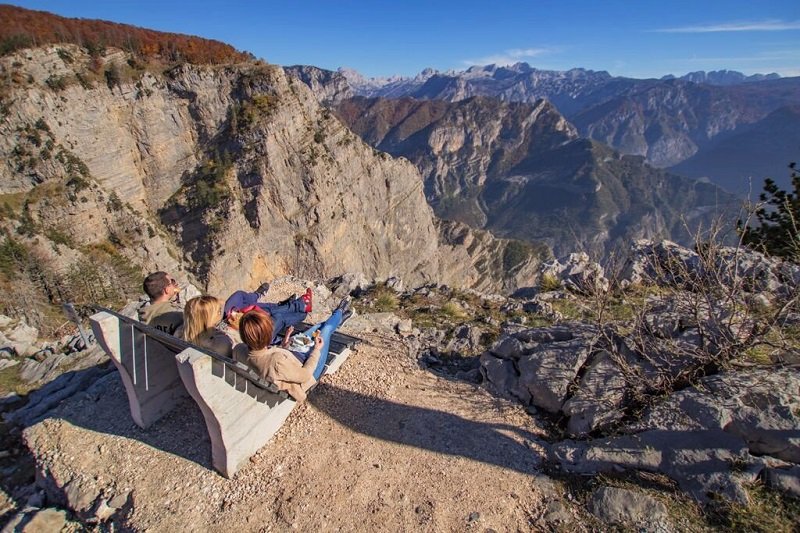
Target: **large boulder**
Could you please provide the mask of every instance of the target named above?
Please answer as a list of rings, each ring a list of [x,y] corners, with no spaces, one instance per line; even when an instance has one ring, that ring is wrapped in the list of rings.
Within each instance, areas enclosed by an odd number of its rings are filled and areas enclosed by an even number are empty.
[[[739,437],[720,430],[696,431],[650,430],[638,434],[590,441],[563,441],[551,447],[551,458],[567,472],[584,474],[609,473],[630,469],[662,473],[677,481],[681,488],[701,502],[706,502],[711,494],[717,494],[737,502],[746,503],[748,499],[744,485],[754,482],[764,466],[758,459],[750,455],[746,445]]]
[[[769,468],[765,469],[765,480],[768,485],[785,493],[795,498],[800,499],[800,466],[794,466],[789,468]]]
[[[622,409],[626,388],[626,381],[622,371],[608,352],[602,351],[595,356],[581,379],[577,392],[564,404],[562,410],[569,418],[567,429],[571,436],[583,436],[597,429],[604,429],[622,419],[624,413]]]
[[[590,355],[592,348],[592,343],[585,338],[578,337],[571,340],[539,344],[526,350],[525,355],[521,356],[517,362],[517,366],[519,370],[519,388],[527,391],[530,395],[532,404],[552,413],[558,413],[567,398],[571,386],[579,371]]]
[[[559,412],[579,371],[587,360],[597,340],[598,333],[594,327],[579,323],[565,323],[557,326],[519,330],[499,339],[492,348],[481,356],[481,371],[485,381],[503,396],[517,398],[525,404],[531,404],[553,413]]]
[[[620,280],[624,286],[633,285],[682,285],[689,281],[686,274],[700,272],[702,267],[701,260],[698,254],[671,241],[665,240],[655,242],[646,239],[636,240],[632,246],[629,257],[621,270]]]
[[[598,291],[606,292],[609,287],[609,282],[605,277],[603,267],[596,262],[592,262],[586,253],[571,253],[562,263],[558,260],[553,260],[544,264],[541,268],[541,275],[551,277],[559,281],[564,288],[580,293],[594,293]]]
[[[641,421],[629,426],[628,431],[634,431],[654,428],[668,430],[722,430],[740,437],[754,455],[769,455],[786,461],[800,463],[800,372],[790,368],[777,369],[762,369],[745,372],[725,373],[705,378],[696,386],[676,393],[647,412]]]
[[[0,350],[23,357],[27,357],[32,355],[37,352],[40,348],[37,343],[38,335],[38,330],[22,321],[17,321],[4,316],[0,324],[2,328],[0,330]]]
[[[615,487],[601,487],[593,492],[589,504],[590,512],[607,523],[623,526],[629,526],[646,531],[654,531],[665,532],[671,530],[666,506],[658,500],[641,492]]]

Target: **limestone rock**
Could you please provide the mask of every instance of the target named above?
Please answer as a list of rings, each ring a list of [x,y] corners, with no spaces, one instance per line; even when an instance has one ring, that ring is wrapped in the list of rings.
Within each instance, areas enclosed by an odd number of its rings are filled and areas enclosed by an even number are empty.
[[[634,435],[595,440],[590,442],[562,441],[551,448],[552,457],[568,472],[584,473],[614,472],[626,469],[634,469],[663,473],[677,481],[683,490],[702,502],[707,501],[709,494],[715,493],[741,503],[747,503],[747,495],[743,484],[754,482],[763,466],[749,454],[745,443],[739,438],[729,433],[717,430],[697,431],[681,431],[651,430]],[[732,465],[741,465],[734,469]]]
[[[67,359],[66,355],[60,353],[48,356],[44,361],[39,362],[33,359],[26,359],[23,363],[20,370],[20,378],[27,383],[35,383],[46,379],[47,377],[56,375],[57,369]]]
[[[671,529],[668,525],[668,515],[666,507],[663,503],[656,499],[640,492],[627,489],[612,487],[601,487],[593,492],[590,503],[591,512],[596,516],[607,523],[632,526],[649,531],[667,532]]]
[[[520,388],[528,391],[531,396],[531,403],[552,413],[558,413],[566,399],[570,386],[579,370],[590,354],[590,347],[583,338],[576,340],[543,344],[534,348],[527,354],[520,357],[517,365],[520,373],[519,382]]]
[[[0,333],[0,349],[11,352],[20,356],[27,357],[32,355],[40,349],[37,345],[38,333],[37,329],[21,321],[17,321],[15,325],[13,322],[7,324]]]
[[[354,96],[345,76],[338,72],[321,69],[317,67],[304,65],[298,65],[296,66],[284,67],[285,71],[291,76],[299,80],[308,86],[320,102],[327,105],[336,105],[345,99]]]
[[[795,498],[800,499],[800,466],[795,466],[785,469],[769,468],[765,469],[766,473],[765,478],[767,484],[772,487],[782,491]]]
[[[596,291],[607,291],[609,287],[609,282],[604,276],[604,269],[598,264],[591,261],[585,252],[569,254],[564,263],[554,260],[543,265],[541,271],[542,276],[548,275],[560,281],[563,287],[578,293],[592,293]]]
[[[497,394],[503,397],[511,398],[517,395],[512,395],[512,391],[517,391],[518,375],[512,361],[495,357],[485,352],[480,358],[480,370],[484,379]],[[522,391],[524,395],[519,400],[526,404],[530,401],[530,394],[526,391]]]
[[[367,289],[371,284],[364,275],[363,273],[346,273],[329,281],[328,285],[332,288],[333,295],[340,298],[350,295],[357,295]]]
[[[626,386],[626,381],[621,371],[608,352],[603,351],[594,356],[581,380],[577,391],[563,406],[563,412],[570,417],[568,423],[568,433],[573,436],[583,436],[596,429],[603,429],[622,418],[623,414],[622,409]]]
[[[796,463],[800,461],[800,372],[790,368],[783,368],[723,373],[703,379],[697,386],[676,393],[646,413],[642,420],[629,427],[630,431],[654,428],[669,430],[723,430],[744,439],[752,453],[771,456]]]

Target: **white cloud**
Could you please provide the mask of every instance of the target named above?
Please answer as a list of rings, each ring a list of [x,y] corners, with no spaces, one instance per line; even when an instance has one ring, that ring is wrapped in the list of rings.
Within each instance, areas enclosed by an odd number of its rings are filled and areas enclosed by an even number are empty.
[[[664,33],[703,33],[726,32],[757,31],[775,31],[796,30],[800,29],[800,21],[784,21],[771,19],[771,20],[742,22],[699,25],[657,29],[650,31]]]
[[[506,50],[500,53],[473,59],[462,60],[461,63],[465,66],[495,64],[501,66],[511,65],[527,59],[538,57],[552,53],[555,49],[547,47],[540,48],[516,48]]]

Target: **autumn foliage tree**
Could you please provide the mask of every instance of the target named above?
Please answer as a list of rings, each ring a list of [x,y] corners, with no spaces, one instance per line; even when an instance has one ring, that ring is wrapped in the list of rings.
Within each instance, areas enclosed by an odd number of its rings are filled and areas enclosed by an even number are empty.
[[[59,43],[71,43],[87,48],[90,52],[97,53],[107,46],[119,48],[143,57],[158,59],[169,62],[182,61],[198,64],[216,64],[246,60],[252,58],[251,54],[240,52],[231,46],[218,41],[180,34],[161,32],[107,21],[67,18],[45,12],[25,9],[9,5],[0,5],[0,56],[22,48]]]

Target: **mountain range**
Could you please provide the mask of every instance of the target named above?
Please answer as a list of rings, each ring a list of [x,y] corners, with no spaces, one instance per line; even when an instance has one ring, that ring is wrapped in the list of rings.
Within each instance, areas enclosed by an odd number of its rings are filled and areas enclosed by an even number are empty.
[[[756,136],[791,131],[797,112],[776,112],[797,101],[798,79],[789,78],[716,86],[681,80],[636,80],[580,69],[562,72],[536,70],[527,65],[476,67],[461,73],[422,72],[415,78],[365,82],[395,98],[364,98],[345,75],[308,66],[278,68],[222,43],[97,21],[82,21],[2,6],[0,68],[0,227],[2,246],[25,251],[29,280],[56,279],[100,261],[140,270],[189,270],[207,291],[223,293],[292,272],[321,279],[350,271],[382,280],[397,275],[412,284],[438,282],[489,291],[510,291],[536,282],[539,264],[545,259],[581,248],[603,254],[642,236],[687,242],[687,228],[709,223],[718,213],[731,213],[738,199],[710,183],[686,178],[653,166],[654,161],[693,164],[686,172],[715,178],[713,161],[723,158],[738,134]],[[12,270],[0,272],[0,285],[19,286]],[[719,153],[708,162],[698,156],[712,141]],[[43,295],[53,301],[53,284],[40,283]]]
[[[729,71],[691,73],[679,78],[637,79],[612,76],[608,73],[577,68],[566,71],[538,70],[523,62],[510,66],[491,65],[441,73],[428,69],[413,78],[367,80],[350,70],[340,70],[354,93],[361,96],[391,98],[406,97],[454,102],[477,96],[486,96],[507,101],[532,103],[541,98],[547,99],[574,125],[581,136],[603,142],[625,154],[644,156],[649,164],[659,167],[674,167],[710,148],[726,137],[736,135],[781,108],[800,102],[800,78],[781,78],[775,74],[749,76]],[[789,162],[759,158],[750,162],[752,175],[758,177],[758,190],[765,177],[769,176],[785,187],[789,186],[788,173],[773,175],[774,169]],[[718,180],[719,171],[703,174],[736,193],[748,188],[741,181],[728,176]],[[788,127],[800,130],[800,123],[791,122],[795,116],[790,114]],[[772,157],[783,157],[783,152]]]
[[[601,254],[626,246],[633,238],[667,237],[686,243],[692,238],[686,227],[709,226],[717,215],[738,207],[737,198],[712,185],[665,172],[647,165],[641,157],[625,156],[599,142],[581,138],[576,129],[545,99],[531,104],[476,97],[451,103],[431,100],[364,98],[344,99],[334,110],[348,127],[377,149],[411,160],[424,176],[426,196],[438,216],[482,228],[500,236],[548,244],[558,256],[578,248]]]

